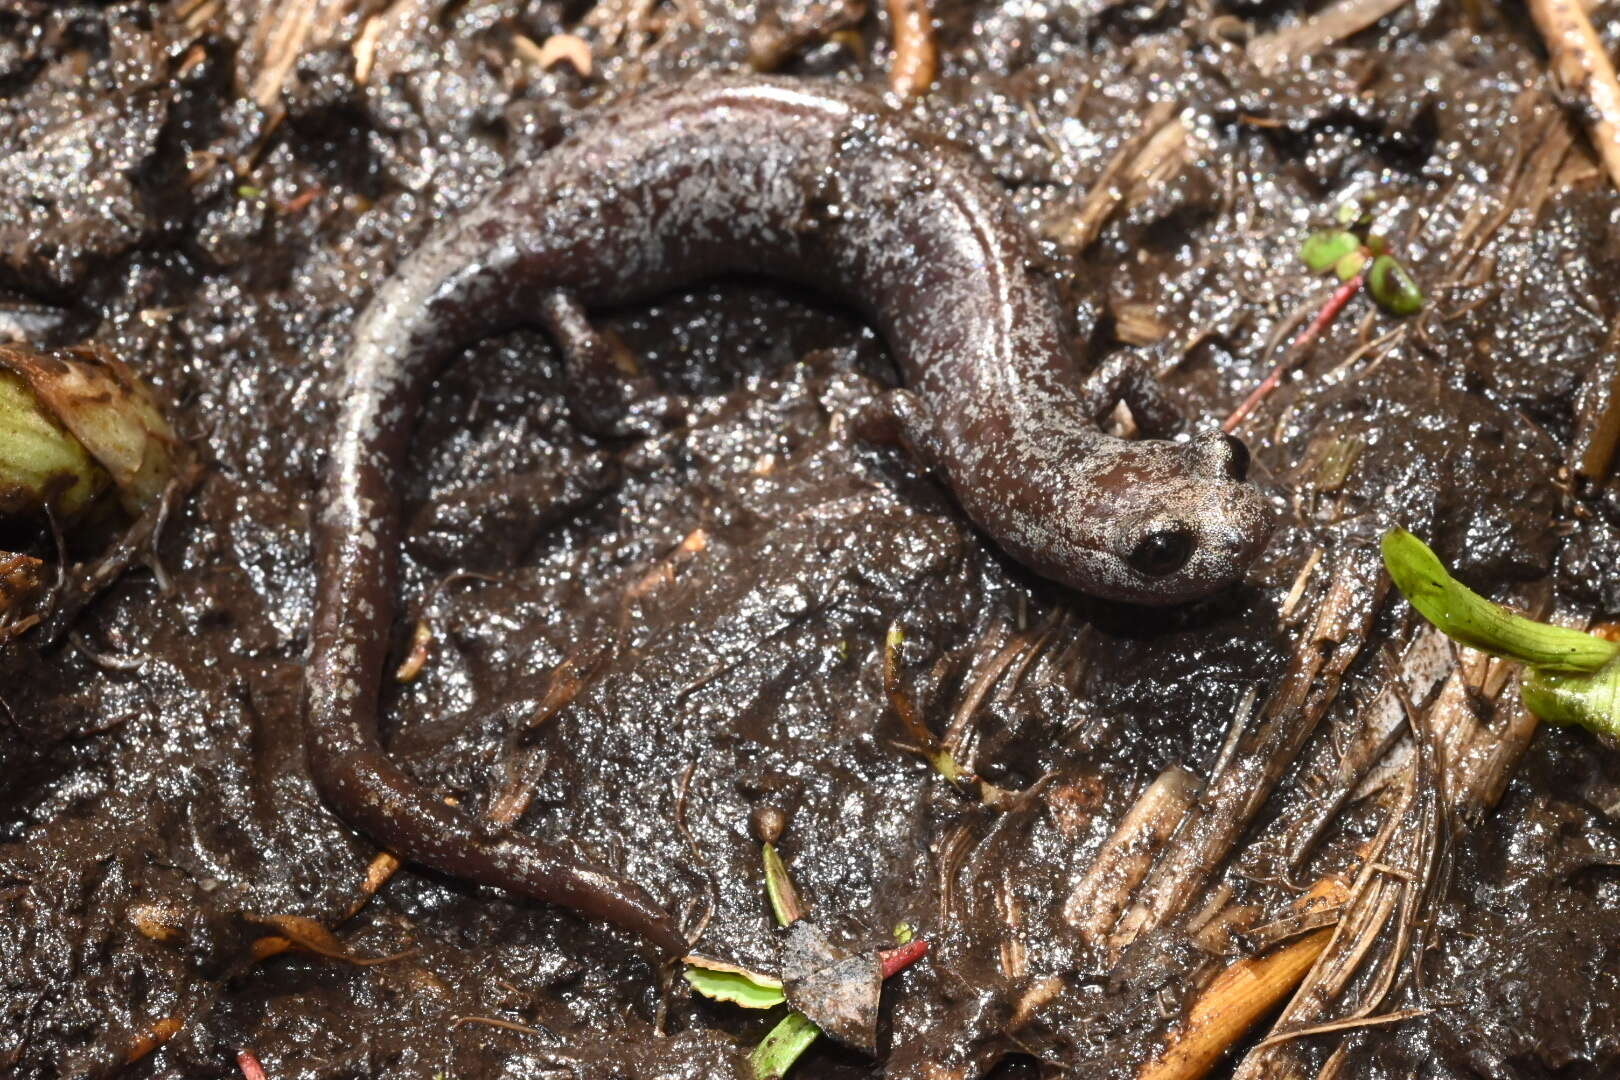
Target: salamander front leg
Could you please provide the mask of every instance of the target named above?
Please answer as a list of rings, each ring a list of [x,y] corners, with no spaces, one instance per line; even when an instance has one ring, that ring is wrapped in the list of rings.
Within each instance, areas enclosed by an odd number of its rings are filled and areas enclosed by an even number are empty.
[[[592,434],[613,438],[644,437],[655,435],[676,423],[686,410],[681,397],[660,391],[616,334],[593,326],[583,305],[567,290],[556,290],[546,295],[540,303],[540,319],[562,353],[567,384],[567,400],[576,424]]]
[[[1186,428],[1186,421],[1155,376],[1146,359],[1139,354],[1122,352],[1110,355],[1087,379],[1081,389],[1088,413],[1101,424],[1118,403],[1125,402],[1142,433],[1154,437],[1165,437],[1177,434]]]
[[[937,433],[927,408],[918,396],[909,390],[897,388],[887,391],[860,411],[854,421],[855,435],[865,441],[880,444],[902,446],[916,462],[928,469],[935,469],[941,460]]]

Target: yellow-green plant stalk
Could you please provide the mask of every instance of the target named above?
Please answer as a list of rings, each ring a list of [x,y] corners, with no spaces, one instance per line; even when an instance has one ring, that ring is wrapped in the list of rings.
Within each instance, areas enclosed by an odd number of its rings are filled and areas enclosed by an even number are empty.
[[[1481,597],[1453,578],[1430,548],[1406,530],[1394,529],[1384,535],[1381,546],[1384,563],[1397,587],[1424,617],[1455,641],[1484,652],[1523,663],[1528,668],[1521,682],[1521,696],[1527,708],[1542,720],[1559,726],[1575,724],[1612,736],[1620,736],[1620,644],[1586,633],[1525,618]]]
[[[49,506],[66,516],[77,514],[111,484],[109,475],[90,455],[82,443],[61,424],[20,377],[0,369],[0,516],[25,516]]]
[[[104,349],[90,345],[46,353],[20,346],[0,346],[0,516],[30,515],[48,507],[65,518],[80,513],[110,487],[127,513],[138,514],[164,490],[175,470],[182,447],[145,385],[128,366]]]
[[[1620,659],[1587,676],[1531,669],[1521,682],[1521,696],[1527,708],[1544,721],[1560,726],[1578,725],[1620,739]]]

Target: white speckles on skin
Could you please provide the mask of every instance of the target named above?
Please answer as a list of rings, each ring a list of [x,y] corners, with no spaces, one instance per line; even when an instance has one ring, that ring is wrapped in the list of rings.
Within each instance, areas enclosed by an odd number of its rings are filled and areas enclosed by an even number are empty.
[[[381,286],[356,327],[317,529],[320,581],[308,674],[311,765],[318,782],[344,814],[403,856],[532,895],[568,899],[677,948],[671,923],[630,885],[515,840],[496,843],[420,790],[387,761],[375,739],[375,712],[392,604],[397,527],[392,491],[419,402],[446,355],[476,339],[534,318],[540,294],[566,287],[588,305],[626,303],[723,271],[775,277],[819,288],[868,313],[934,425],[932,444],[964,509],[998,544],[1039,571],[1089,593],[1150,602],[1172,602],[1207,594],[1240,574],[1267,531],[1259,498],[1195,445],[1111,440],[1093,425],[1058,303],[1022,223],[970,154],[941,144],[859,90],[805,81],[750,78],[700,81],[633,101],[521,171],[434,235]],[[1167,514],[1196,534],[1195,550],[1181,571],[1149,579],[1123,559],[1136,533]]]

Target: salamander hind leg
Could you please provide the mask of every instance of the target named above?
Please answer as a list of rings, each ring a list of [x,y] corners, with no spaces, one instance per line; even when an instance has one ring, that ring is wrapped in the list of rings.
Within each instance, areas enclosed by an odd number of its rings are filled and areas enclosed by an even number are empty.
[[[567,290],[556,290],[546,295],[540,303],[540,319],[563,355],[568,405],[576,423],[590,434],[611,438],[648,437],[673,426],[685,414],[686,403],[679,396],[662,392],[615,333],[593,326],[583,305]]]
[[[895,388],[884,393],[859,411],[853,423],[853,430],[857,437],[871,443],[902,446],[919,464],[929,469],[937,468],[941,460],[938,437],[928,408],[917,394],[902,388]]]
[[[1146,435],[1160,437],[1175,435],[1186,429],[1187,422],[1152,371],[1147,360],[1139,354],[1121,352],[1110,355],[1086,380],[1081,390],[1087,411],[1095,422],[1102,423],[1120,401],[1128,407],[1139,429]]]

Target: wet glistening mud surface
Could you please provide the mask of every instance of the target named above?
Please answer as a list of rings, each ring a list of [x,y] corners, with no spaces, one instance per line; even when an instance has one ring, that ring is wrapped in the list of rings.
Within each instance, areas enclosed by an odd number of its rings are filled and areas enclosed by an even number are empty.
[[[1376,542],[1394,524],[1427,538],[1460,577],[1493,598],[1580,626],[1620,616],[1620,483],[1595,468],[1616,376],[1620,207],[1519,6],[1400,4],[1358,34],[1301,37],[1309,11],[1272,4],[1007,3],[933,5],[939,79],[905,107],[918,122],[974,149],[1039,239],[1090,363],[1140,355],[1199,431],[1233,417],[1338,284],[1300,263],[1301,242],[1364,192],[1425,302],[1404,318],[1356,295],[1279,385],[1234,424],[1280,525],[1243,583],[1196,604],[1154,610],[1090,599],[1040,579],[997,550],[905,452],[861,440],[854,419],[897,378],[879,336],[853,310],[767,280],[718,280],[594,318],[679,408],[647,434],[593,437],[570,414],[557,350],[538,329],[503,334],[458,356],[427,398],[405,495],[403,577],[389,663],[421,668],[383,690],[383,736],[394,759],[436,795],[528,835],[567,844],[644,886],[711,958],[779,974],[784,944],[765,889],[760,836],[773,837],[811,922],[841,951],[893,949],[902,923],[929,951],[883,983],[876,1058],[822,1038],[792,1067],[795,1078],[1159,1077],[1203,995],[1237,964],[1293,956],[1307,985],[1229,1043],[1212,1076],[1588,1080],[1620,1072],[1620,755],[1587,732],[1535,725],[1503,665],[1448,646],[1387,586]],[[135,563],[62,628],[0,643],[0,1076],[236,1077],[246,1048],[272,1078],[750,1077],[749,1052],[784,1016],[707,999],[627,933],[408,865],[387,876],[375,844],[335,817],[308,780],[300,705],[315,584],[310,538],[350,334],[369,297],[422,238],[504,175],[641,90],[760,62],[764,31],[787,35],[781,72],[886,87],[894,16],[819,3],[446,2],[51,4],[0,5],[0,338],[50,349],[95,340],[149,380],[202,470]],[[61,564],[52,527],[31,516],[0,525],[0,550]],[[123,525],[108,515],[64,529],[68,562],[94,562]],[[561,34],[590,48],[591,73],[535,56]],[[1600,3],[1592,19],[1612,41],[1620,9]]]

